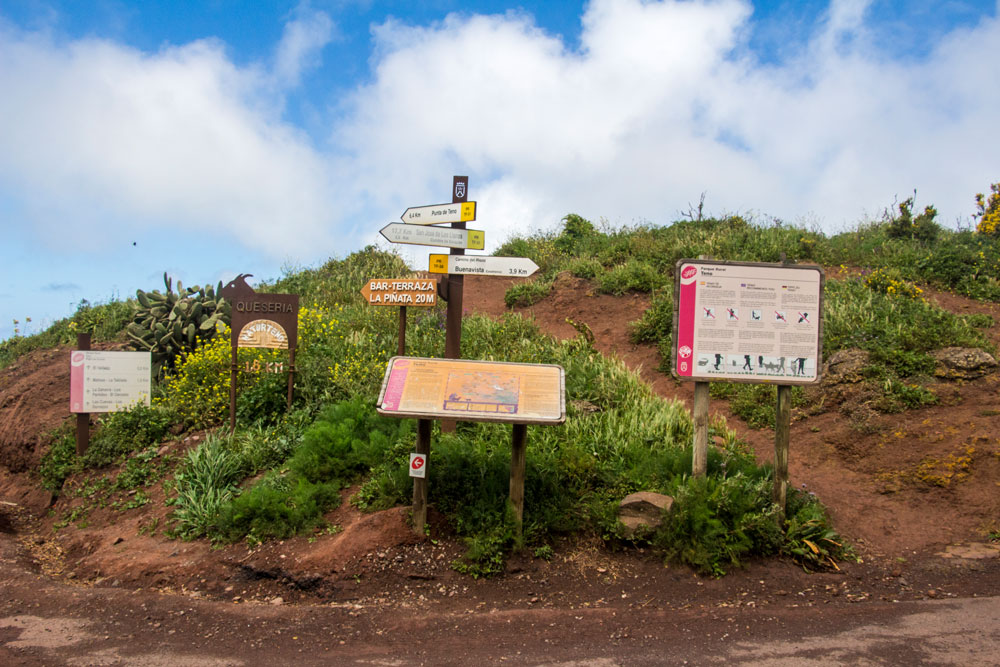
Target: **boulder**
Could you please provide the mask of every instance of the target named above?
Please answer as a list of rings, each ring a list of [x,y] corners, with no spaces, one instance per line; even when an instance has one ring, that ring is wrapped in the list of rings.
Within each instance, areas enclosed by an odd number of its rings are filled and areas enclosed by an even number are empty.
[[[674,501],[672,497],[657,493],[649,492],[638,492],[629,495],[619,503],[618,519],[627,528],[626,535],[631,536],[640,525],[644,526],[653,531],[661,525],[663,513],[669,511]]]
[[[968,380],[978,378],[996,372],[998,363],[994,357],[980,349],[975,348],[949,347],[932,352],[931,355],[937,362],[934,374],[939,377],[950,379]]]
[[[869,352],[856,348],[851,348],[837,351],[827,359],[824,366],[823,383],[830,385],[846,383],[855,383],[862,380],[862,370],[868,365],[870,358]]]

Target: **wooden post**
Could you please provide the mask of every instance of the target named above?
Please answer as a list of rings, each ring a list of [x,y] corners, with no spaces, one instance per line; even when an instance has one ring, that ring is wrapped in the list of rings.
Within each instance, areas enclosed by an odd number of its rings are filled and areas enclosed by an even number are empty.
[[[405,341],[407,321],[407,311],[406,306],[401,306],[399,310],[398,337],[397,354],[399,356],[405,356]]]
[[[83,456],[89,447],[89,427],[90,413],[77,413],[76,428],[76,452],[77,456]],[[91,348],[91,333],[77,333],[77,349],[81,351],[89,351]]]
[[[427,477],[413,477],[413,499],[412,508],[414,532],[418,535],[423,536],[426,522],[428,495]],[[424,455],[426,461],[430,452],[431,427],[432,421],[427,419],[417,419],[418,428],[416,446],[416,453]]]
[[[448,274],[447,295],[445,358],[461,359],[461,336],[463,308],[464,276],[460,274],[452,275]],[[468,176],[453,176],[452,203],[462,203],[468,201]],[[456,424],[455,420],[441,420],[441,432],[455,432]],[[450,255],[465,255],[465,248],[451,248]],[[455,222],[450,225],[455,229],[466,229],[466,222]]]
[[[292,406],[294,381],[294,375],[296,370],[295,363],[295,348],[291,348],[289,351],[289,369],[287,391],[287,401],[286,410],[290,411]]]
[[[515,528],[516,540],[520,545],[522,538],[522,532],[524,505],[524,488],[526,464],[527,424],[514,424],[512,432],[512,445],[509,496],[514,509],[516,524]]]
[[[694,390],[693,412],[694,426],[692,473],[694,477],[706,476],[707,471],[708,426],[709,398],[709,382],[696,382]]]
[[[775,430],[775,455],[773,475],[773,488],[772,499],[778,506],[778,516],[779,526],[783,527],[785,518],[788,482],[788,466],[790,431],[791,397],[791,385],[778,385],[777,390],[777,404]]]
[[[238,349],[237,344],[234,340],[231,350],[230,407],[230,432],[231,436],[235,432],[236,418],[236,398],[238,369],[237,365],[238,357]]]

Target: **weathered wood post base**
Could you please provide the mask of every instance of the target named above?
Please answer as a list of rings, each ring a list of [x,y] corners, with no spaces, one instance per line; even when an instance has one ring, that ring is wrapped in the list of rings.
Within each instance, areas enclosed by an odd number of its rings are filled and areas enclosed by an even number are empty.
[[[709,382],[696,382],[694,389],[693,411],[694,429],[692,472],[693,477],[705,476],[707,471],[708,426],[709,398]]]
[[[235,432],[236,420],[236,399],[238,372],[238,348],[234,339],[231,354],[231,367],[230,390],[230,436]]]
[[[524,507],[524,487],[526,468],[527,424],[514,424],[512,431],[512,444],[509,495],[514,511],[516,523],[515,529],[516,539],[520,546],[523,536],[522,531]]]
[[[413,477],[413,500],[412,504],[413,526],[416,534],[423,536],[426,523],[428,496],[428,483],[426,477]],[[428,419],[417,419],[417,430],[416,453],[424,455],[426,461],[430,451],[431,431],[432,421]]]
[[[289,350],[289,368],[287,388],[287,396],[286,411],[290,411],[292,406],[294,385],[294,376],[296,371],[295,362],[295,349],[293,348]]]
[[[77,456],[83,456],[89,447],[89,425],[90,413],[77,413],[76,426],[76,452]],[[81,351],[89,351],[91,348],[91,333],[77,333],[77,349]]]
[[[407,311],[406,306],[399,306],[398,338],[397,353],[398,356],[404,356],[406,346],[405,342],[407,322]]]
[[[772,499],[774,503],[778,505],[778,516],[779,526],[783,527],[785,518],[788,482],[788,468],[790,429],[791,397],[791,385],[778,385],[777,390],[777,402],[775,432],[775,455],[773,475],[773,486]]]

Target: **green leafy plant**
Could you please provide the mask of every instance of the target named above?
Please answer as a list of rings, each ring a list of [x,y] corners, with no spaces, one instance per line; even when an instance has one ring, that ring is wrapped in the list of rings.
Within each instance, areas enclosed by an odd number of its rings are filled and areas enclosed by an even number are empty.
[[[202,343],[215,335],[217,325],[230,323],[230,305],[218,294],[223,285],[202,287],[197,286],[184,288],[178,280],[176,294],[172,288],[172,279],[164,272],[165,291],[136,291],[137,305],[133,321],[125,330],[134,349],[151,352],[153,375],[159,377],[165,370],[173,368],[178,357],[195,349]]]

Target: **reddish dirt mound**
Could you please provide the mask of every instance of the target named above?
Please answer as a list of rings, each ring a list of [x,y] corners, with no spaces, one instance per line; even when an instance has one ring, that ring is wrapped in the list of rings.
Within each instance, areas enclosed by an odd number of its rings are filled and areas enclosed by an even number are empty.
[[[34,351],[0,372],[0,465],[15,473],[36,468],[45,449],[49,443],[45,434],[63,423],[69,416],[69,347]]]
[[[810,416],[796,411],[791,433],[790,478],[793,485],[817,494],[827,505],[839,530],[875,552],[894,555],[929,549],[957,541],[982,539],[988,528],[997,529],[1000,518],[1000,416],[996,400],[1000,376],[994,375],[971,382],[942,382],[935,386],[941,405],[873,418],[862,431],[837,411]],[[579,335],[567,318],[590,328],[598,351],[619,356],[630,368],[637,369],[661,396],[683,400],[690,408],[693,389],[692,383],[680,383],[656,369],[661,363],[656,347],[629,341],[629,323],[640,318],[648,305],[648,297],[636,293],[620,297],[596,293],[590,283],[564,274],[557,281],[552,294],[531,307],[513,309],[533,318],[542,330],[561,338]],[[505,311],[503,295],[514,281],[467,276],[464,305],[468,310],[496,316]],[[773,430],[754,430],[730,413],[726,404],[713,400],[711,411],[720,415],[752,445],[760,461],[773,461]],[[992,314],[995,324],[987,333],[995,341],[1000,341],[1000,308],[947,293],[930,292],[928,297],[947,309],[960,314]]]

